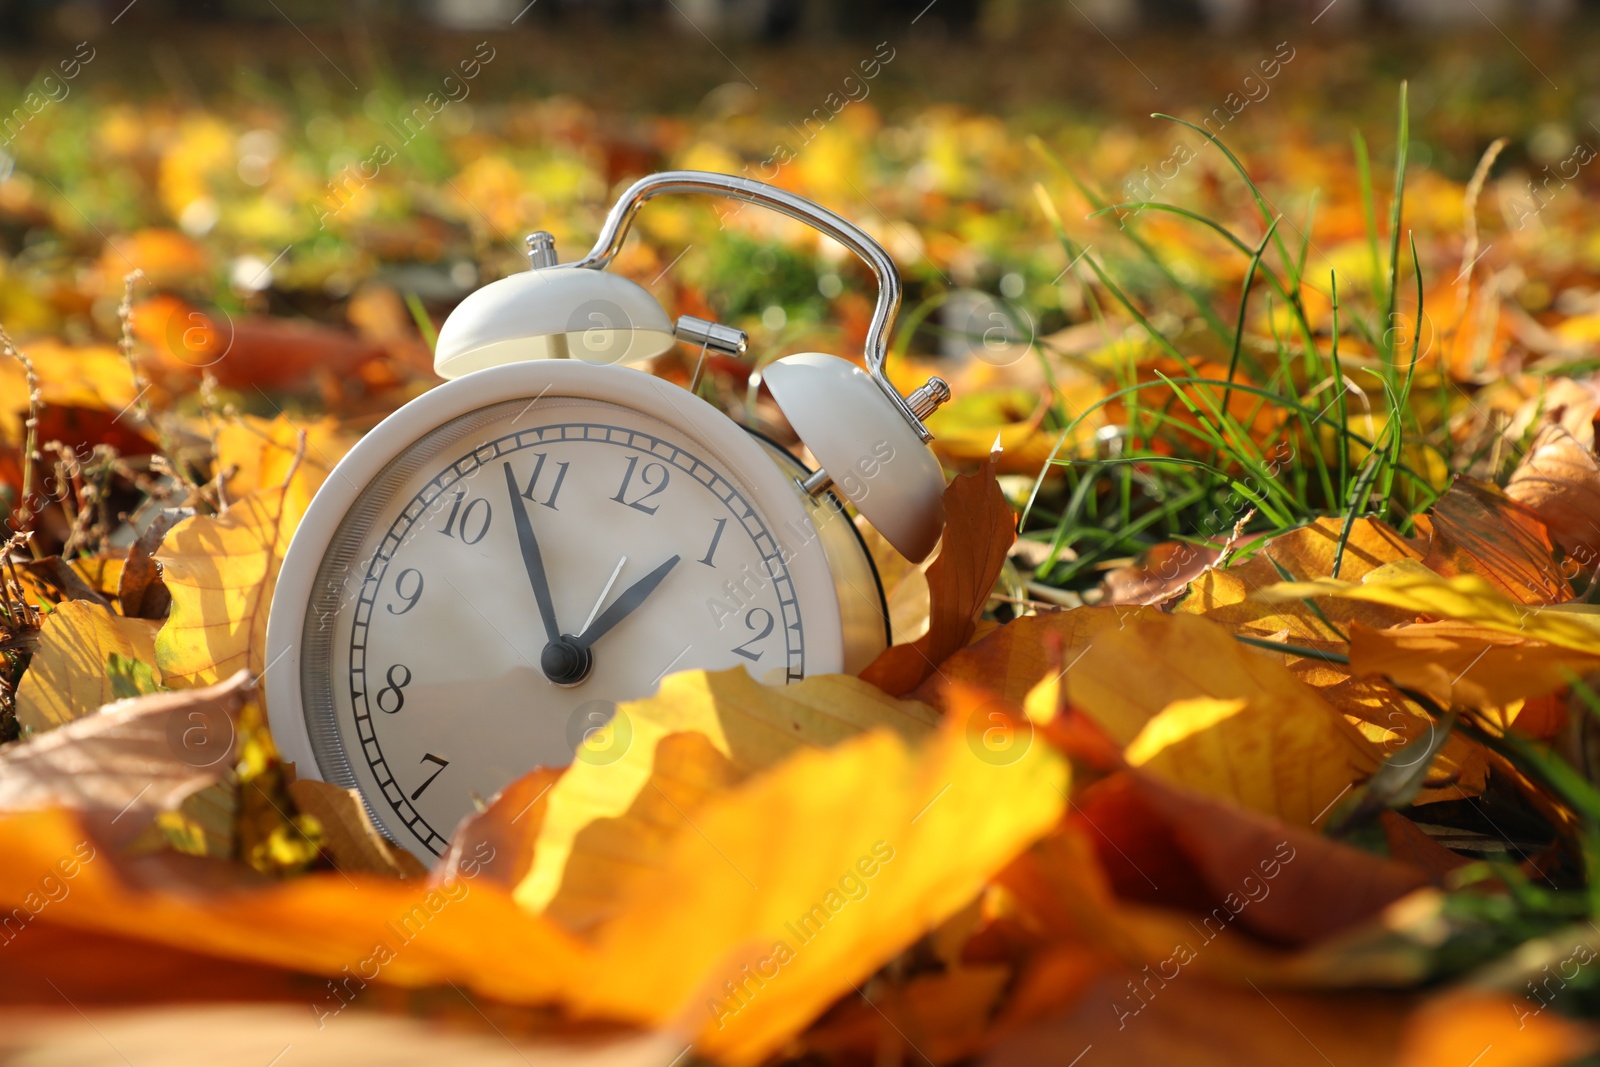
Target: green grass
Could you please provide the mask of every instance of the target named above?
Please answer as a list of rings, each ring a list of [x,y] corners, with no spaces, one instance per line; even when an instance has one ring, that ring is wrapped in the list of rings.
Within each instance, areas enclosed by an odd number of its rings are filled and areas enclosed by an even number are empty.
[[[1358,134],[1353,141],[1367,226],[1372,275],[1365,289],[1330,271],[1326,295],[1333,305],[1333,329],[1319,331],[1305,310],[1315,195],[1298,227],[1276,212],[1239,157],[1202,126],[1158,114],[1201,135],[1226,159],[1257,209],[1259,237],[1245,238],[1236,227],[1171,202],[1113,202],[1035,141],[1031,146],[1094,205],[1093,217],[1118,216],[1125,247],[1090,251],[1056,218],[1056,238],[1085,281],[1091,313],[1104,321],[1106,307],[1115,307],[1141,330],[1150,349],[1185,372],[1142,371],[1130,345],[1115,388],[1097,404],[1061,416],[1049,427],[1069,442],[1090,416],[1117,403],[1122,420],[1092,459],[1063,446],[1040,473],[1025,510],[1022,536],[1049,544],[1052,549],[1032,578],[1065,589],[1091,585],[1105,562],[1134,555],[1162,539],[1222,545],[1241,522],[1252,543],[1324,516],[1343,517],[1335,568],[1358,518],[1385,518],[1404,530],[1445,488],[1407,460],[1430,450],[1445,458],[1455,454],[1442,418],[1423,419],[1412,406],[1424,309],[1420,260],[1411,241],[1411,279],[1405,279],[1402,240],[1409,120],[1406,92],[1401,88],[1388,231],[1379,231],[1366,143]],[[1163,213],[1214,234],[1246,263],[1238,297],[1185,281],[1138,228],[1145,211]],[[1226,373],[1220,378],[1204,373],[1188,340],[1157,328],[1157,309],[1189,307],[1192,326],[1226,351]],[[1363,376],[1383,392],[1383,424],[1374,440],[1353,422],[1347,382]],[[1286,309],[1290,329],[1266,346],[1248,330],[1253,309]],[[1358,339],[1376,358],[1354,367],[1340,354],[1341,339]],[[1408,280],[1417,290],[1413,322],[1396,312]],[[1164,282],[1164,290],[1139,284],[1150,277]],[[1387,244],[1388,263],[1380,263],[1379,249]]]

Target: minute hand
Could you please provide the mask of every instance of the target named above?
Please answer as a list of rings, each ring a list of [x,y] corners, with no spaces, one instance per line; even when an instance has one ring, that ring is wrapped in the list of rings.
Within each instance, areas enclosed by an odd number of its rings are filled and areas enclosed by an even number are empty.
[[[569,640],[585,649],[638,608],[680,560],[680,556],[674,555],[620,594],[614,602],[599,614],[582,634]]]
[[[506,461],[504,468],[515,525],[523,560],[535,597],[548,641],[553,644],[560,640],[561,636],[539,546],[525,505],[518,489],[516,478],[510,463]]]

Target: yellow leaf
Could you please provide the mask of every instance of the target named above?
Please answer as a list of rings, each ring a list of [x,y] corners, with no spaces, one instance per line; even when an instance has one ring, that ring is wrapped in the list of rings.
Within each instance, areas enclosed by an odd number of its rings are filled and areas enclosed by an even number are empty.
[[[124,618],[88,601],[67,601],[45,618],[39,645],[18,688],[16,715],[22,727],[36,731],[50,730],[92,712],[124,695],[117,692],[107,666],[113,654],[150,664],[156,660],[154,644],[158,624],[152,621]]]
[[[298,504],[302,509],[354,442],[339,429],[339,421],[330,415],[301,425],[282,415],[270,420],[246,415],[225,425],[217,433],[217,464],[220,470],[234,470],[225,486],[230,499],[237,499],[257,490],[281,487],[293,477],[292,484],[306,499]],[[306,435],[303,450],[299,439],[302,431]]]
[[[1360,584],[1334,579],[1281,583],[1262,590],[1258,595],[1269,603],[1323,596],[1351,599],[1402,608],[1415,614],[1475,623],[1491,630],[1507,633],[1589,654],[1600,655],[1600,607],[1574,603],[1547,605],[1521,605],[1484,579],[1468,573],[1446,578],[1411,560],[1392,562],[1368,574]]]
[[[563,884],[569,856],[580,833],[597,820],[631,818],[644,824],[630,835],[633,847],[645,851],[625,857],[629,863],[649,862],[651,805],[665,807],[658,787],[643,797],[658,769],[658,744],[670,734],[687,731],[705,734],[713,748],[730,762],[727,781],[738,781],[804,748],[835,744],[870,728],[886,726],[913,740],[928,735],[937,719],[933,711],[921,704],[898,700],[855,678],[839,675],[817,676],[786,687],[763,686],[741,668],[713,673],[696,671],[667,676],[656,696],[621,705],[607,727],[586,739],[573,764],[550,791],[533,867],[515,892],[519,904],[538,911],[551,906]],[[592,906],[574,899],[554,908],[554,915],[582,926],[598,917]],[[595,896],[597,875],[591,869],[572,890],[574,897]],[[701,762],[698,777],[710,772],[710,764]]]
[[[155,654],[167,685],[179,687],[210,683],[244,667],[257,676],[265,670],[265,638],[270,601],[292,531],[299,522],[308,495],[298,489],[261,489],[235,502],[222,517],[193,516],[172,529],[156,556],[163,566],[164,581],[172,597],[171,614],[155,639]]]
[[[1233,630],[1313,649],[1343,654],[1350,632],[1360,626],[1381,630],[1411,620],[1412,614],[1392,606],[1337,598],[1314,606],[1302,600],[1269,600],[1254,595],[1277,584],[1285,577],[1306,580],[1330,576],[1343,526],[1342,519],[1325,518],[1270,540],[1252,560],[1229,568],[1207,572],[1192,584],[1190,594],[1176,609],[1180,613],[1202,615]],[[1391,686],[1359,677],[1346,668],[1315,657],[1285,655],[1285,664],[1293,674],[1354,722],[1366,737],[1392,750],[1430,730],[1432,719],[1418,706],[1400,696]],[[1380,521],[1362,518],[1352,525],[1342,559],[1340,577],[1354,582],[1389,562],[1421,559],[1420,547]],[[1425,793],[1425,801],[1454,800],[1481,792],[1486,770],[1481,749],[1453,735],[1439,757],[1438,769],[1452,784]]]
[[[1345,641],[1334,627],[1345,628],[1356,619],[1377,627],[1397,621],[1391,610],[1364,604],[1334,604],[1323,608],[1324,621],[1306,604],[1285,600],[1263,601],[1253,595],[1284,580],[1311,580],[1331,575],[1343,520],[1325,518],[1270,540],[1255,557],[1243,564],[1209,571],[1192,582],[1190,595],[1177,607],[1180,613],[1203,615],[1233,628],[1262,636],[1285,635],[1290,643],[1319,645]],[[1401,559],[1421,559],[1418,550],[1387,525],[1369,518],[1354,523],[1341,562],[1341,579],[1359,580],[1379,566]]]
[[[1135,763],[1141,763],[1159,777],[1208,796],[1227,799],[1300,825],[1313,825],[1349,787],[1375,769],[1380,756],[1339,713],[1270,656],[1236,642],[1226,629],[1203,619],[1184,616],[1159,616],[1116,630],[1106,629],[1065,675],[1071,702],[1097,722]]]
[[[713,800],[680,824],[662,870],[628,884],[617,918],[598,931],[596,979],[569,993],[576,1007],[587,1013],[632,1019],[674,1019],[681,1007],[700,1014],[699,1048],[708,1056],[734,1064],[758,1063],[924,933],[968,904],[991,877],[1062,817],[1068,776],[1065,760],[1050,746],[1038,742],[994,762],[972,744],[958,717],[952,717],[934,737],[915,751],[889,730],[877,730],[828,750],[805,751]]]
[[[1443,621],[1377,630],[1359,626],[1351,628],[1350,669],[1358,674],[1388,677],[1397,685],[1421,691],[1443,706],[1458,704],[1488,709],[1520,705],[1524,700],[1560,690],[1568,684],[1567,670],[1581,676],[1600,668],[1600,657],[1517,637],[1470,623]]]

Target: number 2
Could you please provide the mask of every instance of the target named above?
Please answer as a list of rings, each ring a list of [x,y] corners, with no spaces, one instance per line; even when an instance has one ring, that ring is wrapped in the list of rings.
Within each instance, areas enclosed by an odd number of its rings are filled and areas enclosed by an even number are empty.
[[[761,632],[742,644],[732,649],[733,653],[755,662],[761,658],[762,653],[758,651],[751,652],[749,647],[767,637],[774,630],[775,621],[771,612],[763,608],[753,608],[745,615],[745,625],[748,630],[755,630],[758,624],[755,620],[757,615],[763,616],[765,621]]]

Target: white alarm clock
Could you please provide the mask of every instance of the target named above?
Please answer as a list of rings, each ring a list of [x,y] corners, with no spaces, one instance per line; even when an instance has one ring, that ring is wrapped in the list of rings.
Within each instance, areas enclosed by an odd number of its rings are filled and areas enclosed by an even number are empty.
[[[592,251],[580,262],[559,266],[548,233],[529,237],[531,269],[474,291],[439,330],[434,369],[448,382],[401,407],[363,438],[331,472],[292,538],[271,604],[265,685],[272,732],[299,774],[358,789],[379,828],[426,863],[441,855],[458,821],[536,765],[565,766],[622,701],[649,695],[670,672],[743,666],[764,683],[783,684],[811,674],[861,670],[892,638],[874,566],[838,496],[842,495],[902,554],[917,561],[931,553],[943,528],[943,477],[921,420],[950,395],[937,377],[903,398],[883,374],[886,341],[900,302],[899,276],[889,255],[858,227],[806,200],[745,178],[671,171],[636,182],[613,208]],[[684,340],[730,354],[744,354],[742,331],[685,316],[675,326],[647,290],[606,270],[643,202],[662,193],[707,193],[767,206],[809,223],[862,256],[877,276],[879,295],[866,346],[866,368],[815,352],[778,359],[762,372],[774,399],[823,469],[815,471],[685,389],[629,366]]]

